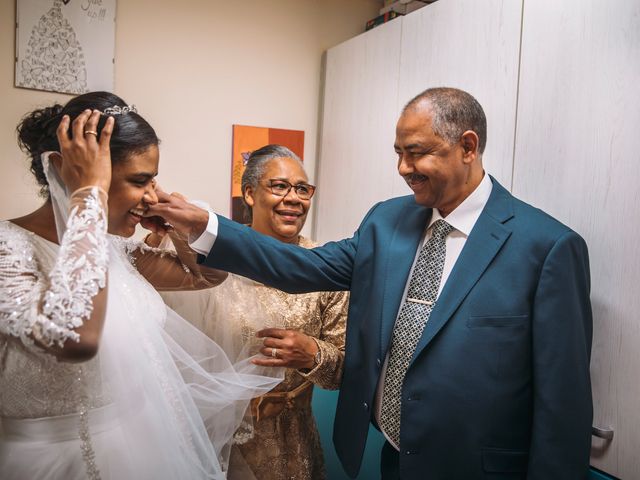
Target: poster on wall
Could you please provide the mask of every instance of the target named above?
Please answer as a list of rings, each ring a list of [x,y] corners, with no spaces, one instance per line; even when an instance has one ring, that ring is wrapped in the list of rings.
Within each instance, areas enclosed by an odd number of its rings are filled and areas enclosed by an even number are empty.
[[[269,144],[277,144],[287,147],[303,161],[304,145],[304,131],[239,125],[233,125],[233,133],[231,203],[231,219],[246,225],[249,221],[242,197],[241,182],[247,160],[253,151]]]
[[[115,25],[116,0],[17,0],[16,9],[16,37],[15,86],[24,88],[73,94],[77,94],[100,90],[113,91],[114,77]]]

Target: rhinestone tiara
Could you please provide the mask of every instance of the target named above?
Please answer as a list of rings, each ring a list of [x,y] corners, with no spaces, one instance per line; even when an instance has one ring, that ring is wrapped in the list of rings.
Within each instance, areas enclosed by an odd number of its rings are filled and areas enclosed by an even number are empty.
[[[122,107],[117,105],[110,107],[106,108],[102,113],[104,115],[123,115],[131,112],[136,113],[138,112],[135,105],[126,106]]]

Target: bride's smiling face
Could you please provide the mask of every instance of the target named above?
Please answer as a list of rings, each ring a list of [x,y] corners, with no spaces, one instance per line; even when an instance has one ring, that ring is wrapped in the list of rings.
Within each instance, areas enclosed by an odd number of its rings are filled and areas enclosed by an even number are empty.
[[[157,203],[157,196],[155,192],[155,177],[158,173],[159,155],[158,147],[153,145],[143,152],[129,156],[125,161],[114,164],[112,172],[112,179],[109,191],[108,211],[109,223],[108,230],[111,234],[128,237],[134,234],[136,226],[142,219],[142,215],[149,205]]]

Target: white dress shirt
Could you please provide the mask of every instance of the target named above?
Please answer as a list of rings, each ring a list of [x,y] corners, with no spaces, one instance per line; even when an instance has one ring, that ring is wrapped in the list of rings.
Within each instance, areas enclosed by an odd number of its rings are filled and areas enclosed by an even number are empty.
[[[467,239],[489,198],[492,188],[492,183],[489,176],[485,173],[481,182],[471,194],[453,211],[445,219],[455,230],[448,235],[445,242],[446,248],[446,255],[441,280],[438,291],[439,296],[465,244]],[[432,216],[415,253],[414,260],[400,304],[400,308],[404,304],[410,280],[419,254],[424,244],[431,237],[431,226],[438,220],[443,218],[437,209],[433,209]],[[380,426],[380,420],[384,382],[389,356],[387,352],[378,384],[374,404],[374,413],[376,421]],[[397,451],[399,448],[382,429],[385,438]]]
[[[218,226],[217,214],[208,209],[209,213],[208,223],[204,232],[192,242],[189,238],[189,247],[201,255],[208,255],[215,242],[217,236]]]

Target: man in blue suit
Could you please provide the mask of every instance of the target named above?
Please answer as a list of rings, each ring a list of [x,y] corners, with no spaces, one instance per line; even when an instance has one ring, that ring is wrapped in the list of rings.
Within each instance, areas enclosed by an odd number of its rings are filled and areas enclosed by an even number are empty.
[[[399,171],[415,194],[382,202],[371,209],[352,238],[307,250],[272,240],[247,228],[184,203],[180,198],[164,195],[149,213],[161,216],[196,240],[191,244],[208,266],[234,272],[292,293],[320,290],[351,290],[345,364],[334,428],[334,444],[345,469],[352,478],[359,472],[370,420],[383,432],[387,440],[382,453],[381,471],[383,479],[449,480],[498,479],[574,480],[586,478],[589,460],[592,407],[589,370],[592,329],[587,245],[579,235],[543,212],[515,198],[482,169],[482,155],[486,141],[486,118],[480,105],[470,94],[456,89],[440,88],[423,92],[406,105],[397,124],[395,147]],[[276,354],[283,340],[266,338],[264,354]]]

